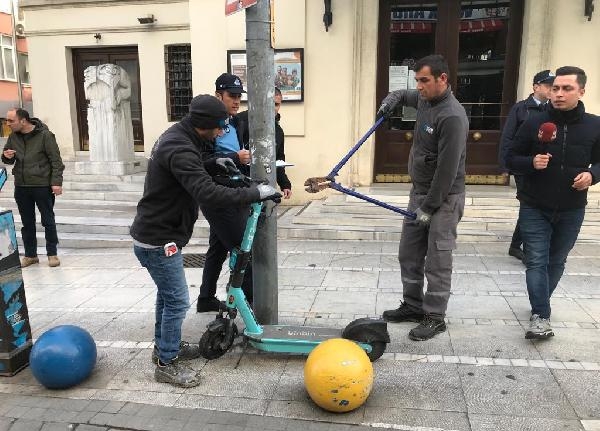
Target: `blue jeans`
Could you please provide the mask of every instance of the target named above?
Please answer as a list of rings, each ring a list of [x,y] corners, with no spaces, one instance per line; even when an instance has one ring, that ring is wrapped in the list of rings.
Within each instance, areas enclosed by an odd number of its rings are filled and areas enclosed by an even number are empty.
[[[159,357],[162,363],[170,363],[178,354],[180,348],[182,323],[190,306],[189,293],[184,271],[182,254],[180,249],[174,256],[166,257],[163,247],[150,249],[144,248],[134,245],[134,252],[142,266],[147,269],[157,287],[155,326],[155,344],[159,350]]]
[[[543,318],[550,318],[551,311],[550,298],[558,283],[564,271],[567,256],[575,244],[585,215],[585,208],[565,210],[546,210],[532,207],[522,203],[519,211],[520,228],[524,246],[526,250],[525,256],[526,264],[526,281],[532,314],[537,314]]]

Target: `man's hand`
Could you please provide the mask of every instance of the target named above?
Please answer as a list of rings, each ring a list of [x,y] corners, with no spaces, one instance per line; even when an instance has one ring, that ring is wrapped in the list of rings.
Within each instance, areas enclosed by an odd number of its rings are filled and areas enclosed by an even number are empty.
[[[291,189],[282,189],[283,198],[285,199],[289,199],[291,197],[292,193]]]
[[[12,149],[7,149],[3,151],[3,153],[4,157],[8,159],[12,159],[15,155],[16,151]]]
[[[579,174],[574,178],[574,182],[572,186],[575,190],[582,191],[586,189],[591,186],[592,182],[592,176],[590,172],[583,172]]]
[[[547,168],[549,162],[552,156],[552,155],[548,153],[546,154],[536,154],[533,160],[533,167],[537,170],[542,170],[546,168]]]
[[[251,160],[250,151],[248,150],[242,149],[244,150],[239,150],[237,153],[241,164],[247,165],[250,164]]]
[[[431,215],[421,210],[421,208],[417,208],[415,212],[416,213],[416,217],[415,221],[421,226],[426,227],[430,225],[431,219]]]
[[[61,195],[62,193],[62,186],[53,186],[55,185],[51,186],[52,192],[55,196]]]
[[[240,172],[231,158],[217,158],[215,161],[216,166],[223,170],[226,173],[238,173]]]
[[[385,97],[380,106],[377,113],[377,117],[383,116],[387,117],[394,109],[398,103],[400,99],[400,92],[395,92],[390,93]]]

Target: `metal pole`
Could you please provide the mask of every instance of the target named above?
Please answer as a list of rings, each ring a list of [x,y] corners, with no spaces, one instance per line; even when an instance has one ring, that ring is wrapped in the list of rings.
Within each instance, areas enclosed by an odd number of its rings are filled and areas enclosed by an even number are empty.
[[[269,0],[258,0],[257,4],[246,9],[246,49],[247,57],[249,128],[250,148],[252,154],[251,177],[268,179],[271,185],[276,185],[275,152],[275,114],[273,97],[274,93],[274,56],[271,44],[271,14]],[[254,241],[252,256],[254,291],[253,309],[260,324],[276,324],[278,316],[277,235],[277,211],[269,201],[265,206],[265,215],[259,223]]]
[[[12,25],[12,38],[13,48],[14,62],[16,75],[18,94],[19,107],[23,109],[23,102],[22,85],[20,73],[19,60],[17,49],[16,21],[16,17],[15,10],[14,0],[10,0],[11,15]]]

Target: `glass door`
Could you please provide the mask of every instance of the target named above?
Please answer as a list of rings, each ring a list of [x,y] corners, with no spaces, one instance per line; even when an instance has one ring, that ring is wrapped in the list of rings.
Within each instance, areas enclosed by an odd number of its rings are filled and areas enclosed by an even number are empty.
[[[470,129],[467,145],[467,181],[473,183],[504,183],[505,179],[499,175],[498,148],[501,131],[506,115],[515,100],[523,9],[523,0],[484,0],[468,1],[452,0],[420,2],[405,0],[380,0],[377,87],[377,105],[391,90],[415,88],[414,65],[419,58],[431,54],[442,54],[447,59],[450,71],[449,82],[456,97],[464,106],[470,121]],[[375,167],[374,174],[376,182],[401,182],[410,181],[407,170],[408,157],[412,143],[415,114],[414,109],[398,108],[388,122],[381,125],[376,133]]]

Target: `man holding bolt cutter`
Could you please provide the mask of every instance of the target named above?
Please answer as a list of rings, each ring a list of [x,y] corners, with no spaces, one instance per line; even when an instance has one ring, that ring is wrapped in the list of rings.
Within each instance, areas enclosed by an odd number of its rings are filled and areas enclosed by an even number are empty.
[[[469,126],[465,110],[452,93],[448,81],[449,68],[445,59],[439,55],[430,55],[419,60],[415,66],[417,90],[398,90],[390,93],[383,101],[377,115],[388,116],[396,106],[410,106],[417,109],[417,118],[414,130],[414,139],[409,158],[409,172],[412,182],[408,210],[416,212],[416,219],[404,219],[398,257],[400,264],[403,287],[403,300],[397,309],[384,311],[383,318],[390,322],[419,322],[418,326],[410,331],[409,336],[412,340],[421,341],[429,339],[446,330],[444,319],[451,288],[452,264],[452,251],[456,248],[457,226],[463,214],[465,199],[465,166],[466,142]],[[428,280],[427,290],[423,293],[424,277]]]

